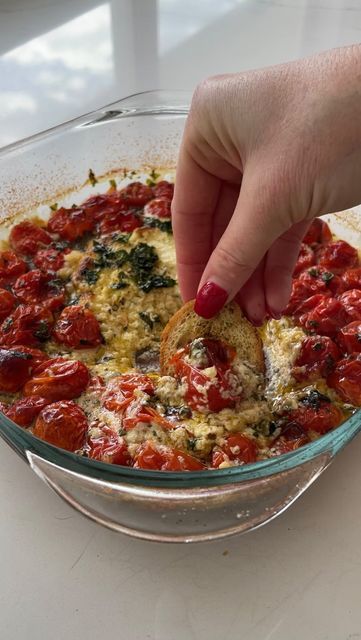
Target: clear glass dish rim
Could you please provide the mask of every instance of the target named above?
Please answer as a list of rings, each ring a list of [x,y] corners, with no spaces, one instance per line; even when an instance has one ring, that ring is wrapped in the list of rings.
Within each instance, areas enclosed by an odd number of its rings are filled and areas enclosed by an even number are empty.
[[[212,486],[249,481],[283,472],[310,461],[323,453],[332,451],[332,456],[355,437],[361,429],[361,410],[359,410],[341,425],[313,442],[287,454],[245,465],[221,469],[214,469],[192,472],[151,471],[110,464],[89,459],[53,446],[41,440],[26,430],[22,428],[0,413],[0,434],[7,443],[25,458],[27,449],[41,455],[51,462],[69,470],[108,481],[163,487],[183,487]],[[0,159],[23,148],[65,132],[79,127],[103,124],[110,120],[137,116],[172,115],[186,115],[189,109],[191,93],[184,91],[157,91],[139,92],[125,97],[85,114],[6,146],[0,149]]]

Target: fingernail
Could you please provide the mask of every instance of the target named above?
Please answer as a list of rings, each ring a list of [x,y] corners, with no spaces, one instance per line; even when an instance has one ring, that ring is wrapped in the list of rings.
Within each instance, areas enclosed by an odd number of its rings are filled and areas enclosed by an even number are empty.
[[[268,310],[269,314],[273,319],[277,320],[281,319],[282,315],[282,312],[275,312],[269,309]]]
[[[194,311],[200,316],[206,319],[210,319],[220,311],[226,302],[229,294],[221,287],[215,283],[207,281],[198,292],[197,295],[194,307]]]

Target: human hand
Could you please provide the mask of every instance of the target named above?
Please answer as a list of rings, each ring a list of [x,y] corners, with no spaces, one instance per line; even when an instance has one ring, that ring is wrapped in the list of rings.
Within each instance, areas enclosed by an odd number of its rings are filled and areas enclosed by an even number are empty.
[[[197,296],[195,309],[202,316],[211,317],[229,300],[236,297],[250,320],[259,325],[268,313],[273,317],[280,317],[290,295],[292,273],[303,237],[312,219],[316,216],[348,208],[361,202],[361,46],[355,45],[302,60],[257,71],[213,77],[201,83],[194,94],[180,152],[172,210],[179,279],[182,296],[186,300]]]

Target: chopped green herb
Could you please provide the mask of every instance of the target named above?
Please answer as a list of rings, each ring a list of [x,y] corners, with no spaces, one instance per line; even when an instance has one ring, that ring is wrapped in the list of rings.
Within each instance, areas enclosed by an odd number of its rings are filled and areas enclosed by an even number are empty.
[[[90,285],[95,284],[98,280],[100,273],[99,275],[99,270],[95,268],[87,268],[81,274],[83,279]]]
[[[70,298],[67,303],[67,306],[71,306],[76,305],[78,304],[80,299],[78,295],[73,294]]]
[[[153,329],[155,323],[160,321],[160,317],[156,314],[151,314],[143,312],[139,312],[140,317],[146,325],[148,325],[150,329]]]
[[[116,189],[117,185],[115,179],[110,179],[109,182],[111,188]]]
[[[2,327],[3,332],[7,333],[10,329],[10,328],[13,323],[13,319],[10,317],[9,317],[3,322]]]
[[[308,270],[309,275],[311,275],[313,277],[318,277],[319,273],[318,269],[313,267]]]
[[[325,402],[330,403],[331,401],[329,397],[321,393],[317,389],[313,389],[305,396],[299,401],[304,405],[309,406],[315,409],[319,408],[321,402]]]
[[[40,320],[38,327],[34,333],[34,336],[40,341],[46,341],[50,336],[50,329],[48,323],[44,320]]]
[[[89,181],[93,187],[97,184],[98,180],[97,180],[95,175],[92,169],[89,169],[88,176]]]
[[[197,440],[196,438],[189,438],[188,441],[188,448],[193,451],[194,451],[196,446]]]
[[[315,351],[319,351],[323,349],[323,346],[321,342],[318,342],[314,344],[312,348]]]
[[[166,219],[162,220],[158,218],[148,217],[144,217],[143,223],[144,227],[157,228],[164,232],[171,233],[172,233],[172,227],[171,220]]]
[[[321,279],[327,284],[334,278],[334,274],[330,272],[326,272],[321,275]]]
[[[50,209],[53,211],[56,211],[58,208],[58,203],[53,203],[55,204],[50,205]]]
[[[163,275],[158,275],[151,275],[144,281],[138,284],[140,289],[146,293],[150,291],[155,288],[168,288],[173,286],[177,283],[173,278]]]
[[[69,243],[66,241],[55,241],[57,242],[53,242],[51,246],[55,249],[59,251],[63,251],[65,249],[69,247]]]
[[[113,240],[116,241],[123,243],[128,243],[131,233],[116,233],[118,234],[113,234],[112,237]]]

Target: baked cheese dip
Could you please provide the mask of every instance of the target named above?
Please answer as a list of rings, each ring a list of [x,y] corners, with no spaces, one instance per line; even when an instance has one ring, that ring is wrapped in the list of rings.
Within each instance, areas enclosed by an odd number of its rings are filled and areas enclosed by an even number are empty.
[[[171,471],[221,468],[250,463],[296,450],[341,424],[361,403],[361,269],[357,250],[346,242],[334,239],[326,222],[316,218],[305,237],[295,270],[291,299],[283,319],[267,321],[260,330],[266,367],[262,371],[237,354],[237,349],[220,337],[194,337],[172,356],[172,375],[160,375],[159,352],[162,331],[182,303],[176,281],[175,253],[171,227],[171,202],[174,185],[152,171],[145,182],[133,181],[124,186],[112,179],[107,193],[97,193],[95,175],[90,172],[94,193],[82,203],[67,207],[50,206],[47,222],[34,215],[12,226],[0,253],[0,375],[1,411],[12,421],[53,445],[99,461],[138,468]]]

